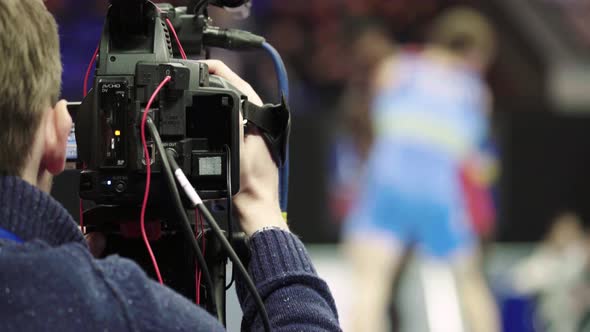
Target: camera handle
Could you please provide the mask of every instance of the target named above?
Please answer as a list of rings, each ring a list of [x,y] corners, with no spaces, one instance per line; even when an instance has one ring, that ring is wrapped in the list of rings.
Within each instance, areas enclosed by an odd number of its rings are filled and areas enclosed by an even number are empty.
[[[291,116],[289,108],[284,96],[281,99],[281,104],[266,104],[262,106],[255,105],[247,100],[244,100],[242,105],[244,118],[248,124],[252,124],[262,131],[263,137],[269,149],[274,160],[280,168],[284,165],[287,157],[287,148],[289,139],[291,124]]]

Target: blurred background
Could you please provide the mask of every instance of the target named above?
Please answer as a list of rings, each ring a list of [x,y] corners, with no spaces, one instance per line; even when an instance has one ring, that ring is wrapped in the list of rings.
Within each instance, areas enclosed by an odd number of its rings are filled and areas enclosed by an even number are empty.
[[[399,0],[328,0],[304,1],[253,0],[251,16],[245,20],[237,20],[224,10],[212,7],[210,13],[217,26],[242,28],[264,36],[282,55],[289,73],[293,122],[291,142],[291,171],[289,199],[289,225],[309,247],[320,272],[328,281],[334,293],[345,330],[352,314],[355,286],[351,280],[352,271],[339,247],[342,224],[356,198],[359,162],[345,152],[349,140],[363,140],[349,124],[350,108],[359,107],[366,98],[362,87],[371,84],[370,67],[380,60],[376,54],[389,43],[408,50],[423,44],[434,18],[450,6],[467,5],[481,12],[492,24],[497,34],[497,54],[484,78],[491,90],[491,142],[499,165],[498,177],[491,189],[496,215],[493,226],[485,235],[483,268],[499,309],[502,331],[590,331],[590,274],[587,270],[588,237],[585,233],[590,219],[590,19],[590,0],[489,0],[485,1]],[[84,73],[99,39],[108,1],[45,0],[59,22],[64,65],[63,97],[71,101],[81,100]],[[419,256],[414,255],[405,266],[399,289],[393,302],[400,304],[390,326],[403,331],[437,331],[428,321]],[[277,86],[272,61],[262,52],[233,53],[213,49],[211,56],[225,61],[257,90],[264,101],[277,102]],[[185,1],[166,1],[183,6]],[[343,179],[352,179],[353,184],[343,183]]]

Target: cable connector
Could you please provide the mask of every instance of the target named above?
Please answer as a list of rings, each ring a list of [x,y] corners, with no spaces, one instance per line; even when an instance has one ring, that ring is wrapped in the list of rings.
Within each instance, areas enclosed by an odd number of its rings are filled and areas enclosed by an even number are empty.
[[[203,43],[208,46],[214,47],[218,47],[231,50],[240,50],[257,49],[261,48],[266,39],[262,37],[254,34],[247,31],[235,29],[230,29],[208,26],[203,30]]]
[[[182,170],[182,169],[178,168],[174,173],[175,176],[181,186],[187,195],[194,207],[195,206],[196,206],[203,203],[203,202],[197,193],[194,189]]]
[[[195,206],[204,203],[200,197],[184,173],[175,160],[176,156],[176,151],[172,149],[166,149],[167,156],[173,172],[177,180],[191,202]]]

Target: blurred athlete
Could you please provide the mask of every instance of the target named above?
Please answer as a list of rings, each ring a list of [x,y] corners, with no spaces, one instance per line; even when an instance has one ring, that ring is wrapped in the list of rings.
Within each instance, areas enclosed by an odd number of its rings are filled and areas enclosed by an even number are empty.
[[[497,311],[480,270],[477,239],[469,220],[470,213],[464,189],[466,183],[484,185],[488,159],[482,147],[488,135],[487,110],[491,99],[482,77],[494,55],[495,39],[492,28],[480,14],[468,8],[455,8],[444,13],[434,22],[428,42],[420,51],[400,51],[383,63],[376,78],[371,114],[373,130],[373,144],[368,154],[364,179],[358,200],[346,222],[344,238],[347,252],[354,266],[358,298],[353,309],[353,331],[385,331],[387,327],[387,309],[391,297],[393,280],[397,277],[401,260],[409,246],[415,246],[426,262],[423,283],[428,324],[431,331],[499,331]]]

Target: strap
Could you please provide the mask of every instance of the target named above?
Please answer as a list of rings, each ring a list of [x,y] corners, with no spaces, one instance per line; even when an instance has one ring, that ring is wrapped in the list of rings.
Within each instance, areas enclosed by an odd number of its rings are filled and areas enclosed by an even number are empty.
[[[291,122],[290,110],[283,95],[280,105],[270,104],[266,104],[262,106],[258,106],[245,99],[243,103],[243,114],[245,120],[260,129],[273,158],[280,168],[285,163],[290,132]]]

